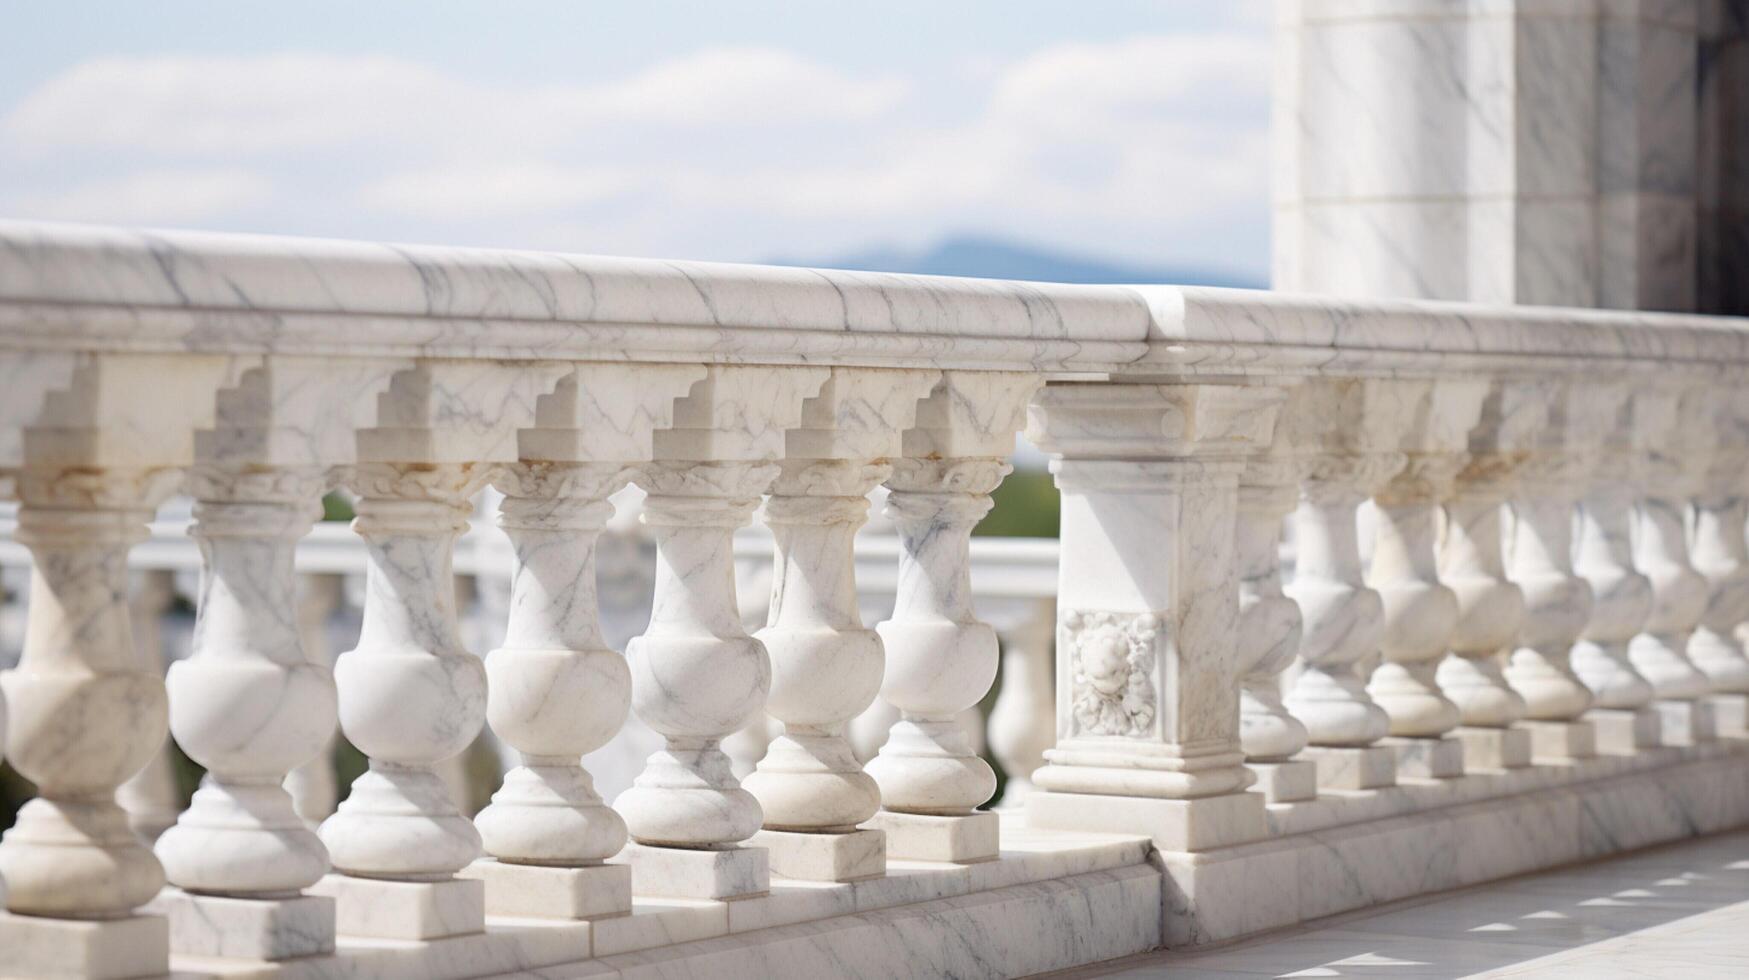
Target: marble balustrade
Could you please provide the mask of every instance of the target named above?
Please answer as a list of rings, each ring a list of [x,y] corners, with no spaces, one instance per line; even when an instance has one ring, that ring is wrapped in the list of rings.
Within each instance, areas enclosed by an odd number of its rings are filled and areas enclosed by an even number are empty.
[[[282,975],[488,975],[591,960],[629,973],[736,931],[755,972],[799,969],[800,947],[888,963],[847,937],[911,908],[980,949],[992,915],[1038,916],[1039,939],[1001,950],[1004,973],[1051,969],[1160,944],[1210,940],[1749,818],[1749,794],[1701,790],[1747,769],[1743,490],[1749,326],[1730,318],[1322,298],[1180,287],[1070,286],[0,223],[0,491],[17,502],[10,555],[30,555],[29,618],[16,667],[3,674],[6,760],[38,788],[0,844],[3,971],[133,977],[225,959]],[[161,546],[148,522],[177,493],[194,501],[181,560],[199,572],[191,650],[163,675],[133,635],[127,571]],[[1048,454],[1063,504],[1060,542],[1006,558],[972,542],[1023,432]],[[595,566],[618,539],[632,485],[652,564],[647,625],[621,644]],[[191,805],[148,846],[120,801],[169,738],[207,773]],[[1578,806],[1640,794],[1677,794],[1686,830],[1607,827],[1599,844],[1580,831]],[[504,751],[503,783],[477,815],[452,786],[455,761],[486,732]],[[1516,821],[1568,829],[1517,855],[1463,861],[1463,838]],[[343,653],[312,627],[346,601],[336,574],[363,571],[360,629]],[[338,732],[368,767],[327,815],[320,763]],[[622,793],[600,792],[601,748],[635,729],[644,748]],[[991,810],[997,775],[968,727],[1002,674],[989,751],[1010,773],[1010,808]],[[1053,947],[1054,911],[1096,896],[1125,910]],[[353,530],[311,526],[331,489],[355,500]],[[1024,600],[1005,653],[981,596]],[[752,524],[768,529],[769,574],[746,574]],[[877,487],[890,536],[859,535]],[[458,603],[457,570],[468,572],[477,612]],[[893,596],[870,625],[870,590]]]

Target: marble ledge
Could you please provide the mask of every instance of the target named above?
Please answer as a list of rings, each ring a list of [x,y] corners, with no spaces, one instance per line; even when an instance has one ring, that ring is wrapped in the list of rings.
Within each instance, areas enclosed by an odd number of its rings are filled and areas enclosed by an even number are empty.
[[[1443,779],[1400,778],[1396,786],[1370,790],[1323,790],[1317,799],[1268,805],[1266,817],[1271,837],[1313,832],[1340,826],[1402,816],[1659,769],[1676,764],[1730,757],[1749,765],[1749,740],[1723,740],[1698,746],[1649,749],[1630,755],[1601,755],[1579,760],[1539,760],[1528,766],[1510,770],[1480,771]]]
[[[695,361],[926,366],[1030,372],[1104,370],[1119,374],[1267,373],[1424,367],[1458,370],[1473,362],[1593,370],[1597,358],[1749,364],[1749,332],[1742,318],[1398,300],[1349,299],[1209,287],[1063,285],[505,251],[124,229],[0,221],[0,248],[17,259],[0,266],[0,335],[12,349],[62,352],[260,353],[560,361]]]
[[[774,875],[769,895],[728,901],[636,898],[630,915],[579,921],[488,916],[486,932],[423,942],[340,936],[336,954],[265,964],[183,957],[172,960],[178,977],[270,977],[300,980],[307,977],[466,978],[539,970],[545,977],[546,967],[657,950],[668,951],[705,940],[785,927],[819,929],[852,917],[1039,888],[1082,877],[1141,871],[1151,874],[1156,897],[1159,876],[1148,867],[1150,844],[1144,837],[1029,830],[1012,815],[1003,817],[1001,858],[969,865],[892,860],[886,876],[842,883],[795,881]],[[557,976],[584,976],[588,973],[553,973]]]

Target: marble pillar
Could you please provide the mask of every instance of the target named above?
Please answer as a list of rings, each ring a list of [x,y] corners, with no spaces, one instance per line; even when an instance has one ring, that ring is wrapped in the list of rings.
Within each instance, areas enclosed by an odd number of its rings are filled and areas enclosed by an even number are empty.
[[[885,514],[895,522],[902,544],[892,617],[877,626],[888,660],[880,694],[901,714],[867,771],[881,790],[882,808],[865,826],[886,832],[889,858],[977,862],[999,853],[998,817],[982,808],[995,792],[994,772],[968,738],[959,717],[982,700],[995,678],[1000,656],[995,631],[974,613],[970,580],[969,536],[992,506],[989,496],[1009,470],[1008,460],[1029,399],[1042,380],[1032,374],[948,372],[917,408],[916,423],[901,436],[902,456],[893,459]]]
[[[1465,744],[1466,766],[1488,769],[1518,768],[1531,763],[1533,748],[1530,732],[1513,726],[1525,713],[1524,699],[1504,679],[1504,661],[1516,644],[1526,607],[1522,590],[1506,576],[1502,523],[1504,503],[1515,493],[1516,473],[1546,425],[1552,390],[1533,381],[1494,381],[1483,404],[1480,420],[1469,439],[1470,461],[1459,475],[1445,508],[1439,559],[1439,574],[1459,599],[1459,619],[1451,640],[1451,654],[1441,662],[1435,678],[1444,694],[1458,706],[1462,723],[1456,733]]]
[[[155,975],[168,971],[168,928],[164,917],[139,911],[164,883],[163,867],[134,834],[115,798],[116,788],[146,764],[168,735],[168,705],[162,676],[141,666],[133,647],[127,602],[127,558],[130,547],[147,536],[146,523],[159,503],[179,486],[193,455],[193,431],[212,421],[215,391],[233,381],[243,364],[231,358],[187,355],[105,355],[80,358],[39,401],[8,420],[24,431],[17,474],[17,537],[33,555],[28,627],[19,666],[0,675],[0,687],[9,706],[6,758],[38,788],[0,844],[0,876],[7,884],[7,911],[0,915],[0,949],[8,950],[8,969],[29,975],[82,973],[110,977]]]
[[[1749,620],[1749,552],[1743,531],[1749,508],[1749,397],[1738,386],[1722,387],[1699,396],[1711,403],[1717,442],[1701,491],[1694,499],[1691,557],[1695,567],[1708,583],[1708,602],[1689,644],[1689,658],[1711,683],[1708,698],[1719,735],[1749,735],[1749,662],[1737,630]]]
[[[901,454],[902,433],[915,423],[919,403],[939,382],[939,372],[835,368],[817,395],[804,402],[800,425],[786,432],[784,458],[764,514],[775,541],[769,617],[756,636],[770,654],[773,680],[766,711],[784,726],[744,785],[762,806],[764,829],[754,842],[767,848],[772,871],[787,878],[839,881],[882,875],[886,865],[886,839],[882,830],[857,828],[879,812],[881,790],[858,762],[845,733],[848,723],[871,704],[880,690],[886,660],[879,634],[863,627],[856,589],[853,539],[866,514],[869,493],[893,473],[887,460]]]
[[[1006,776],[999,805],[1004,810],[1022,808],[1033,789],[1032,774],[1044,764],[1044,753],[1054,745],[1053,639],[1056,619],[1055,596],[1022,600],[1015,620],[996,623],[1001,650],[1000,687],[987,724],[987,746]]]
[[[1293,461],[1270,455],[1249,460],[1239,477],[1236,501],[1234,550],[1239,592],[1238,621],[1234,638],[1240,679],[1240,738],[1248,767],[1257,779],[1257,786],[1271,804],[1309,799],[1317,795],[1317,767],[1309,760],[1294,758],[1308,745],[1307,729],[1287,709],[1282,700],[1281,675],[1300,651],[1302,620],[1298,604],[1283,593],[1280,550],[1284,520],[1298,504],[1298,468]]]
[[[627,646],[633,678],[633,707],[640,719],[664,737],[664,744],[617,803],[636,844],[626,851],[641,893],[699,898],[726,898],[762,893],[770,888],[767,850],[745,844],[760,828],[764,816],[758,801],[736,780],[721,742],[761,715],[772,683],[769,652],[742,625],[737,602],[731,541],[733,530],[747,523],[779,472],[786,431],[800,424],[804,403],[828,381],[828,368],[714,367],[676,406],[673,425],[656,433],[653,461],[642,468],[637,482],[647,492],[642,521],[656,541],[658,560],[654,602],[649,628]]]
[[[1526,709],[1521,726],[1532,733],[1534,757],[1561,760],[1589,758],[1595,752],[1595,728],[1580,717],[1594,703],[1591,691],[1572,670],[1571,649],[1592,618],[1595,601],[1591,585],[1574,567],[1574,530],[1577,506],[1596,460],[1609,411],[1620,400],[1610,387],[1566,382],[1552,393],[1548,421],[1533,453],[1518,470],[1517,490],[1508,507],[1511,515],[1509,573],[1526,600],[1523,624],[1504,672],[1509,684],[1524,698]]]
[[[495,482],[504,495],[497,519],[515,551],[504,641],[485,658],[491,731],[518,753],[520,761],[474,821],[487,856],[460,873],[484,882],[487,913],[569,919],[630,912],[632,888],[630,867],[606,864],[628,841],[625,820],[604,803],[579,758],[603,746],[619,732],[630,711],[632,683],[626,661],[602,637],[596,594],[595,542],[614,509],[607,499],[630,482],[639,464],[652,458],[655,430],[673,423],[674,403],[705,375],[703,366],[582,364],[537,400],[534,425],[517,433],[519,461],[501,468]]]
[[[1366,584],[1359,548],[1357,509],[1381,490],[1407,461],[1398,447],[1419,391],[1414,383],[1355,379],[1309,381],[1292,390],[1285,410],[1282,437],[1300,465],[1300,497],[1295,519],[1297,549],[1295,573],[1286,591],[1298,604],[1305,621],[1300,653],[1284,704],[1308,729],[1310,745],[1304,754],[1318,764],[1320,787],[1362,790],[1395,784],[1396,751],[1375,744],[1389,733],[1390,717],[1367,693],[1364,674],[1377,659],[1386,623],[1381,595]]]
[[[1027,803],[1030,825],[1149,834],[1163,851],[1201,851],[1262,837],[1264,796],[1244,791],[1253,783],[1240,739],[1239,660],[1234,655],[1239,606],[1234,527],[1240,475],[1250,454],[1268,445],[1283,398],[1281,389],[1263,385],[1063,384],[1049,385],[1035,400],[1028,431],[1033,441],[1056,456],[1052,468],[1063,494],[1058,651],[1058,739]]]
[[[1709,392],[1699,387],[1663,385],[1635,394],[1635,422],[1640,428],[1638,486],[1633,543],[1634,564],[1649,579],[1652,589],[1651,610],[1640,631],[1627,645],[1628,658],[1653,689],[1653,703],[1662,720],[1661,741],[1667,745],[1689,745],[1713,739],[1716,729],[1707,697],[1713,685],[1688,657],[1689,640],[1705,613],[1709,597],[1708,581],[1694,568],[1688,549],[1688,520],[1691,501],[1703,490],[1712,446]]]
[[[1571,652],[1570,661],[1575,674],[1592,694],[1592,706],[1583,717],[1593,725],[1597,750],[1611,754],[1626,754],[1660,745],[1661,722],[1652,704],[1653,690],[1628,657],[1628,644],[1645,623],[1652,606],[1652,583],[1635,567],[1632,536],[1641,430],[1635,423],[1639,406],[1625,383],[1615,382],[1600,386],[1614,397],[1596,409],[1603,432],[1589,479],[1582,488],[1573,570],[1592,587],[1593,611]]]
[[[1459,618],[1457,595],[1439,580],[1437,553],[1438,511],[1468,460],[1466,449],[1470,429],[1476,424],[1487,385],[1469,378],[1422,383],[1400,445],[1408,458],[1404,468],[1373,498],[1376,511],[1375,542],[1366,580],[1383,600],[1385,630],[1380,642],[1381,661],[1368,680],[1367,691],[1390,718],[1390,737],[1382,743],[1396,751],[1398,774],[1420,778],[1445,778],[1463,774],[1463,743],[1450,734],[1460,722],[1459,709],[1440,690],[1435,677]]]
[[[358,498],[353,526],[368,546],[368,572],[363,623],[356,648],[340,655],[335,666],[341,728],[371,764],[319,832],[336,870],[311,890],[336,899],[339,934],[420,940],[478,932],[485,926],[482,883],[455,876],[480,854],[481,837],[461,812],[436,767],[466,750],[480,732],[486,716],[486,674],[479,657],[464,647],[458,632],[452,546],[473,515],[472,497],[517,453],[516,431],[534,421],[536,400],[570,369],[562,365],[441,361],[398,372],[378,400],[376,425],[357,432],[357,462],[348,479]]]

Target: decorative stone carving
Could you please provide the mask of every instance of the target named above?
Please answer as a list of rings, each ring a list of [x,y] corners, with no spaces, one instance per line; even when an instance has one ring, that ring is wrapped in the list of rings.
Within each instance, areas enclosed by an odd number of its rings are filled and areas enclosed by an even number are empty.
[[[1153,682],[1156,643],[1163,625],[1154,614],[1126,615],[1103,611],[1069,610],[1061,615],[1060,647],[1068,652],[1071,671],[1075,734],[1145,737],[1152,733],[1157,707],[1157,695]]]
[[[1634,565],[1649,579],[1652,589],[1651,609],[1639,634],[1628,643],[1628,657],[1659,700],[1691,700],[1708,694],[1712,685],[1687,657],[1689,638],[1704,615],[1709,597],[1708,583],[1693,567],[1689,556],[1687,526],[1689,502],[1704,486],[1713,436],[1708,419],[1707,393],[1698,389],[1664,388],[1635,394],[1635,425],[1639,430],[1637,484],[1639,491],[1633,547]]]
[[[1719,438],[1701,491],[1694,500],[1692,562],[1708,583],[1708,602],[1689,644],[1689,658],[1708,679],[1714,693],[1749,694],[1749,662],[1736,629],[1749,620],[1749,549],[1742,531],[1749,511],[1749,396],[1740,387],[1727,390],[1710,390],[1702,396],[1713,406],[1712,422]]]
[[[1652,688],[1632,664],[1627,651],[1629,641],[1639,632],[1651,610],[1652,588],[1649,579],[1635,568],[1631,536],[1639,452],[1635,445],[1643,441],[1643,426],[1635,425],[1642,408],[1623,383],[1602,386],[1612,397],[1594,409],[1603,428],[1602,440],[1579,510],[1578,540],[1574,560],[1575,571],[1590,585],[1593,596],[1593,611],[1571,653],[1571,662],[1576,675],[1592,694],[1594,708],[1630,712],[1646,706],[1653,698]]]

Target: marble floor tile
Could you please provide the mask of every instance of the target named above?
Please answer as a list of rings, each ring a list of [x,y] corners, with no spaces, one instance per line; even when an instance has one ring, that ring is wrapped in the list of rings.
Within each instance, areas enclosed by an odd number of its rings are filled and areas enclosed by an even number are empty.
[[[1749,977],[1749,832],[1736,832],[1551,872],[1341,916],[1206,951],[1159,952],[1057,975],[1067,977],[1179,978],[1324,977],[1456,978],[1461,977],[1631,978],[1680,976],[1685,980]]]

